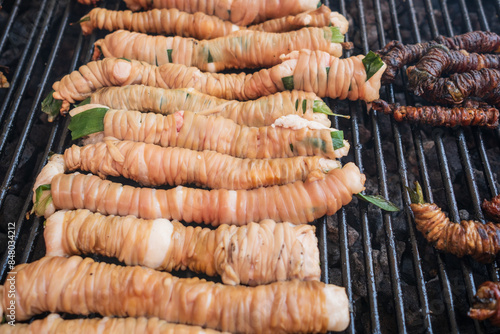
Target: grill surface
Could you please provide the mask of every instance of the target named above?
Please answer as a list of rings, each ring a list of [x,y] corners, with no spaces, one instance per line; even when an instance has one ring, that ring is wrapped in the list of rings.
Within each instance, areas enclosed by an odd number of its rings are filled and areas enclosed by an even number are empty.
[[[366,111],[362,102],[328,101],[334,112],[350,114],[351,119],[333,119],[333,125],[344,130],[353,150],[345,161],[354,161],[367,176],[367,193],[379,193],[404,209],[399,213],[389,214],[355,200],[335,216],[321,219],[317,224],[324,281],[344,286],[352,303],[351,320],[347,332],[400,333],[499,332],[487,323],[472,321],[466,315],[477,286],[486,280],[498,281],[498,262],[488,265],[481,265],[468,258],[461,260],[434,250],[415,229],[409,208],[410,199],[404,188],[417,179],[422,183],[426,199],[435,202],[448,212],[451,219],[458,222],[469,211],[471,219],[485,220],[479,206],[483,198],[489,199],[498,193],[500,164],[500,130],[428,128],[396,123],[388,116]],[[44,255],[43,220],[35,217],[27,218],[34,180],[51,152],[62,152],[71,142],[67,134],[67,118],[48,124],[39,107],[54,81],[89,60],[93,42],[102,32],[83,38],[78,26],[69,26],[91,9],[73,1],[39,0],[18,0],[4,3],[0,16],[0,65],[10,65],[8,76],[12,88],[0,90],[0,245],[6,245],[8,225],[15,222],[16,264],[37,260]],[[440,34],[449,36],[479,29],[500,32],[500,1],[391,0],[385,1],[325,1],[326,5],[348,17],[351,23],[347,39],[354,42],[356,54],[378,49],[392,39],[413,43],[431,39]],[[381,88],[381,98],[410,105],[418,102],[404,90],[405,78],[401,73],[398,84]],[[4,280],[8,270],[6,246],[0,247],[0,282]],[[110,9],[125,8],[119,2],[107,0],[100,5]],[[12,56],[13,48],[19,52]]]

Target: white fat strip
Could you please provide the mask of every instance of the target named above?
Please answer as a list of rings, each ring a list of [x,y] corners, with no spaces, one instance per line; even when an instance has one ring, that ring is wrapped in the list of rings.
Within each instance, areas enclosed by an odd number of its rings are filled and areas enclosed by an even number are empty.
[[[342,331],[346,329],[350,321],[349,308],[349,302],[344,288],[333,285],[327,284],[324,288],[326,312],[329,316],[327,328],[328,331]]]
[[[109,109],[109,107],[104,105],[98,104],[88,104],[73,108],[70,112],[69,110],[69,115],[72,117],[78,114],[91,109],[98,108],[104,108]]]
[[[86,145],[95,144],[103,141],[104,137],[105,139],[104,132],[102,131],[100,132],[98,132],[90,134],[85,138],[82,141],[82,145]]]
[[[296,235],[297,241],[301,244],[304,251],[301,255],[301,261],[303,265],[303,270],[304,280],[319,280],[321,275],[319,255],[318,240],[315,233],[303,232]],[[293,227],[299,226],[289,223]]]
[[[319,161],[319,166],[323,172],[327,172],[334,169],[339,168],[341,168],[341,164],[340,161],[322,158],[320,158]]]
[[[228,190],[228,207],[232,214],[231,216],[231,220],[233,221],[237,221],[236,213],[237,201],[237,192],[233,190]]]
[[[65,214],[68,210],[62,210],[56,212],[49,217],[46,222],[46,226],[44,232],[44,236],[46,247],[46,256],[67,256],[68,254],[64,252],[62,244],[63,234],[63,227]]]
[[[326,114],[318,113],[313,113],[312,116],[312,121],[320,123],[329,128],[331,126],[331,122]]]
[[[183,187],[181,186],[177,186],[176,189],[176,198],[178,209],[182,216],[183,202]]]
[[[104,317],[99,323],[96,334],[104,334],[105,332],[106,327],[106,323],[108,322],[110,318],[108,317]]]
[[[213,63],[208,63],[207,66],[207,72],[212,72],[210,73],[216,72],[215,64]]]
[[[168,251],[173,232],[173,224],[169,220],[165,219],[155,219],[152,224],[149,238],[147,251],[144,260],[144,265],[151,268],[157,268],[161,266],[164,259]]]
[[[330,128],[318,122],[305,119],[299,116],[294,114],[289,114],[291,115],[282,116],[275,120],[275,122],[271,125],[274,127],[279,126],[277,127],[289,128],[294,130],[298,130],[306,127],[312,130],[321,130],[325,129],[329,130],[333,132],[339,130],[332,128]]]

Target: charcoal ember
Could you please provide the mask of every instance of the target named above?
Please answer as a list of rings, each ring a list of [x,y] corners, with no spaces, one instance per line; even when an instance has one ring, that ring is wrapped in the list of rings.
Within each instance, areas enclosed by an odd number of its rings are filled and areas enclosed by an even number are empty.
[[[351,264],[352,283],[353,289],[353,293],[356,297],[354,298],[367,297],[367,292],[365,271],[365,267],[363,255],[357,252],[350,252]]]
[[[339,229],[337,221],[332,218],[333,217],[328,217],[327,222],[328,238],[334,243],[338,243],[340,239],[339,238]],[[355,244],[354,243],[359,239],[359,233],[353,228],[349,225],[347,225],[347,232],[348,238],[347,236],[348,246],[351,247]]]
[[[469,220],[470,218],[469,212],[466,210],[462,209],[460,210],[459,211],[459,216],[461,221],[464,220]]]
[[[329,271],[329,282],[334,284],[342,286],[342,285],[345,286],[345,285],[342,278],[342,270],[338,268],[331,268]]]
[[[401,278],[403,281],[410,285],[416,285],[416,279],[415,275],[413,258],[411,254],[412,253],[407,252],[402,255],[402,256],[400,268]]]

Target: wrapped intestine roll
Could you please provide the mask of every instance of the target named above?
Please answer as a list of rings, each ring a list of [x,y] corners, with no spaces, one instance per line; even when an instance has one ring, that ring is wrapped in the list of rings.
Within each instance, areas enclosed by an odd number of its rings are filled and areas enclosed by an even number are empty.
[[[63,210],[55,213],[47,219],[44,233],[47,255],[64,256],[86,254],[98,254],[116,258],[128,265],[143,265],[154,269],[170,271],[188,268],[211,276],[220,275],[225,284],[241,284],[257,285],[278,281],[295,279],[306,280],[319,280],[321,271],[319,264],[319,252],[314,225],[295,225],[288,223],[277,223],[269,219],[239,227],[227,225],[222,225],[215,229],[187,226],[175,221],[171,222],[165,219],[145,220],[134,217],[106,216],[86,210],[67,211]]]
[[[15,317],[17,321],[25,320],[43,312],[64,312],[83,315],[98,313],[104,316],[157,317],[166,321],[207,327],[225,331],[244,333],[323,332],[330,330],[340,331],[345,329],[349,322],[349,304],[344,288],[316,281],[292,281],[272,283],[255,287],[222,285],[196,278],[180,279],[169,274],[138,266],[125,267],[95,262],[91,259],[74,256],[70,258],[58,257],[45,257],[32,263],[18,265],[8,276],[6,281],[15,280],[16,288],[15,296],[9,295],[7,286],[0,286],[0,317],[13,300],[16,305]]]

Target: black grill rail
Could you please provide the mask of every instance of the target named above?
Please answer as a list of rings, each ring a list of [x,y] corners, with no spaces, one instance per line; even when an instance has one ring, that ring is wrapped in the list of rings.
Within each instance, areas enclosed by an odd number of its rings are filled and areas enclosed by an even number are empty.
[[[344,130],[353,148],[345,161],[354,161],[367,175],[367,193],[377,192],[404,208],[399,214],[386,213],[355,200],[332,217],[324,218],[317,222],[323,281],[344,286],[352,303],[351,322],[346,332],[394,333],[491,333],[499,331],[486,323],[472,321],[466,315],[477,286],[486,280],[499,281],[498,262],[490,265],[481,265],[468,258],[460,260],[452,256],[435,251],[415,228],[409,208],[410,200],[405,188],[417,180],[422,184],[426,198],[437,203],[457,222],[467,209],[471,219],[484,220],[480,205],[483,198],[489,199],[499,192],[500,150],[500,130],[460,129],[434,129],[397,123],[387,116],[368,111],[361,102],[327,101],[337,112],[350,114],[351,120],[333,118],[333,125]],[[89,60],[96,36],[103,36],[102,31],[82,38],[78,26],[69,26],[91,9],[70,0],[17,0],[12,3],[4,2],[0,17],[0,63],[19,31],[17,24],[23,14],[32,9],[23,47],[7,75],[12,87],[0,90],[0,245],[7,245],[8,223],[15,223],[16,264],[38,259],[44,254],[43,233],[43,219],[25,216],[31,205],[32,187],[50,152],[62,152],[71,142],[67,133],[67,119],[60,119],[49,125],[41,114],[40,103],[50,90],[53,82]],[[347,39],[355,43],[355,52],[365,53],[381,47],[393,38],[411,44],[431,39],[440,34],[449,36],[479,29],[500,32],[500,1],[390,0],[323,1],[352,20]],[[401,84],[382,87],[381,98],[410,105],[418,101],[404,90],[405,76],[402,72],[399,76]],[[0,247],[0,282],[8,271],[6,246]],[[125,8],[119,1],[108,0],[99,5],[112,9]]]

